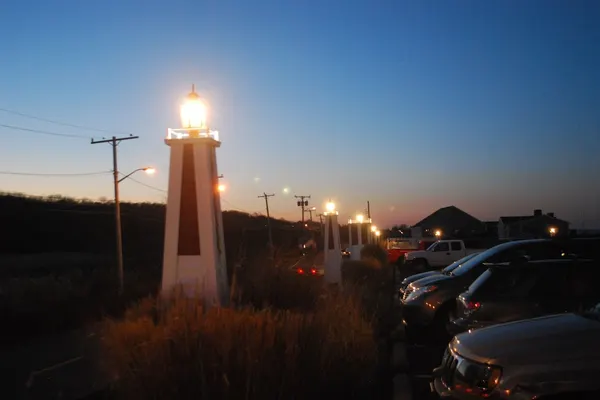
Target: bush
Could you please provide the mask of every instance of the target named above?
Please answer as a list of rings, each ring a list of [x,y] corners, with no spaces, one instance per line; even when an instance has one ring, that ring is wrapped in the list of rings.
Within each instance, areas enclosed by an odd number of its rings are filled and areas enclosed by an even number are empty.
[[[124,321],[110,320],[106,322],[105,341],[109,365],[120,378],[114,389],[118,398],[135,399],[211,398],[252,399],[290,398],[301,399],[316,398],[325,393],[331,393],[340,398],[365,398],[372,389],[377,363],[377,349],[370,324],[363,317],[363,311],[356,299],[345,293],[325,292],[321,297],[314,312],[298,312],[269,309],[259,310],[252,308],[214,308],[207,310],[196,300],[177,299],[165,309],[158,311],[161,306],[152,300],[147,300],[129,310]]]
[[[374,244],[365,244],[361,250],[361,260],[369,263],[376,267],[380,268],[387,265],[387,254],[386,250],[382,247],[378,245]]]

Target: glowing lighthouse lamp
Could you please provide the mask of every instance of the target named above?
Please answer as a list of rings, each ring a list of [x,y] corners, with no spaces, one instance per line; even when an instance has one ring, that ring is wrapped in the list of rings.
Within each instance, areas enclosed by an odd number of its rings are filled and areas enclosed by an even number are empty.
[[[324,212],[325,220],[324,254],[325,283],[329,284],[337,284],[341,283],[341,269],[342,259],[340,239],[340,234],[338,220],[338,213],[335,204],[331,201],[326,204],[326,211]]]
[[[187,97],[181,107],[181,116],[182,128],[168,129],[165,142],[170,148],[170,167],[165,229],[162,289],[163,296],[170,296],[179,287],[186,296],[197,296],[203,299],[207,305],[222,305],[226,302],[228,290],[220,194],[225,188],[218,180],[216,157],[216,148],[220,146],[218,132],[209,129],[207,121],[207,106],[192,86],[192,91]]]

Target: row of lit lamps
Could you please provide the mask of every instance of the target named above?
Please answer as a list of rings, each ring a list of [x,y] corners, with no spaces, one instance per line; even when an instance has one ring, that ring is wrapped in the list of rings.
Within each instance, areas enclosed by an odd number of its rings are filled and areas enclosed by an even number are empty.
[[[365,219],[364,215],[360,214],[357,214],[354,220],[350,219],[348,221],[349,224],[356,223],[360,224],[365,223]],[[381,235],[381,231],[374,225],[371,226],[371,231],[376,237],[380,237]]]

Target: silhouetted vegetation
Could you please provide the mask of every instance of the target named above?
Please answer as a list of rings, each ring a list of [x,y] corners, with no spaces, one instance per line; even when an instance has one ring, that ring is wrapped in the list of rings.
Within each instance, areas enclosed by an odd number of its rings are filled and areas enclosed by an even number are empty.
[[[110,394],[120,398],[216,397],[221,398],[313,398],[325,393],[348,398],[374,397],[382,387],[382,365],[388,366],[388,359],[381,359],[381,340],[391,308],[390,295],[393,283],[380,247],[366,247],[365,256],[370,262],[346,262],[343,266],[344,289],[324,287],[322,277],[299,276],[288,268],[299,256],[298,239],[308,235],[295,224],[283,221],[273,222],[277,250],[273,259],[266,257],[267,230],[265,217],[237,212],[225,212],[223,216],[229,265],[231,305],[226,308],[205,310],[199,301],[179,298],[167,307],[156,298],[161,276],[164,206],[160,204],[123,204],[125,256],[125,296],[116,296],[116,274],[113,267],[114,244],[113,205],[109,203],[81,201],[56,197],[42,198],[7,195],[0,198],[3,237],[0,274],[0,316],[3,322],[3,338],[12,341],[81,326],[105,316],[106,360],[119,378]]]
[[[150,298],[129,310],[123,320],[108,320],[105,331],[108,364],[120,378],[114,387],[117,398],[138,399],[169,399],[174,396],[184,398],[285,398],[310,399],[326,393],[341,398],[373,398],[381,388],[377,336],[377,311],[382,312],[364,280],[360,286],[347,281],[343,291],[323,288],[321,279],[299,277],[288,270],[278,270],[274,267],[263,269],[258,280],[240,285],[238,293],[232,293],[233,303],[229,308],[204,310],[200,302],[181,298],[165,307]],[[250,299],[263,305],[259,308],[250,306],[242,299]],[[363,265],[355,268],[366,270],[371,268]]]
[[[3,341],[25,340],[33,335],[40,335],[81,326],[104,315],[119,315],[131,301],[156,294],[161,277],[165,205],[150,203],[122,203],[122,209],[125,268],[125,296],[116,296],[114,204],[109,202],[78,200],[59,196],[37,197],[14,194],[5,194],[0,197],[0,302],[0,315],[4,328],[0,336]],[[255,258],[264,251],[267,242],[266,217],[236,211],[225,211],[223,217],[230,280],[234,266],[244,260]],[[289,222],[281,220],[273,220],[274,240],[279,249],[293,249],[302,233]]]

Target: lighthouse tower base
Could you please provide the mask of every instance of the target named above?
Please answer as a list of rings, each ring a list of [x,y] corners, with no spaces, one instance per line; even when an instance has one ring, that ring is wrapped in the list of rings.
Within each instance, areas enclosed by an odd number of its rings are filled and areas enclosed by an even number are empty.
[[[325,282],[328,284],[341,284],[341,269],[342,259],[340,239],[340,234],[337,214],[333,213],[328,213],[325,217],[324,257],[324,272]]]
[[[218,178],[216,160],[216,147],[220,147],[220,142],[210,137],[168,139],[164,140],[170,147],[170,166],[165,228],[162,286],[161,291],[163,296],[168,297],[178,290],[188,297],[199,297],[209,306],[226,304],[228,297],[228,290],[222,216],[218,186]]]

